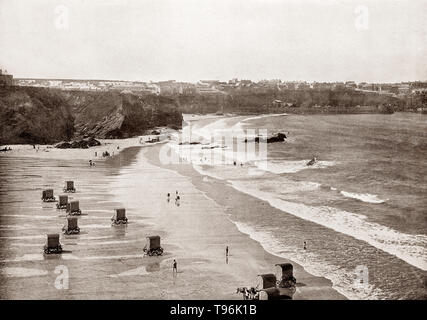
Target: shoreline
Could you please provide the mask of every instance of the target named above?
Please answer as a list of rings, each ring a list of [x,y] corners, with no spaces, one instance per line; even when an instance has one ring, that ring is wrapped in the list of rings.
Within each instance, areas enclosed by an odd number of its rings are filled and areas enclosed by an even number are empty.
[[[55,144],[35,144],[35,149],[33,148],[33,144],[19,144],[1,145],[0,148],[9,147],[13,150],[0,153],[0,157],[15,157],[48,159],[75,160],[87,160],[91,159],[95,162],[100,162],[119,154],[127,148],[134,147],[145,147],[161,143],[164,143],[168,141],[168,136],[177,131],[166,128],[159,128],[155,130],[161,130],[160,135],[142,135],[135,137],[123,139],[97,139],[102,145],[90,147],[86,149],[82,148],[69,148],[65,149],[55,148]],[[160,141],[151,143],[145,142],[149,139],[159,137]],[[103,151],[108,151],[111,156],[105,157],[101,156]],[[140,143],[140,139],[144,140],[144,143]]]
[[[189,179],[196,190],[200,192],[220,210],[219,216],[227,222],[221,221],[221,232],[227,232],[240,235],[241,244],[230,244],[230,251],[236,250],[236,247],[241,250],[251,257],[251,267],[246,270],[244,275],[237,276],[241,281],[239,286],[254,286],[255,282],[245,282],[255,278],[258,274],[275,272],[274,264],[289,262],[293,264],[294,268],[294,275],[297,280],[297,291],[294,296],[294,300],[305,299],[348,299],[344,295],[332,287],[332,282],[324,277],[315,276],[309,273],[300,265],[293,261],[273,254],[269,252],[257,241],[247,234],[241,231],[236,224],[229,217],[231,211],[236,210],[246,210],[246,208],[251,208],[251,210],[264,210],[268,206],[270,210],[276,210],[266,203],[236,190],[229,186],[224,182],[209,177],[208,181],[204,180],[202,175],[197,172],[190,164],[185,162],[177,165],[162,165],[158,159],[158,152],[159,146],[145,150],[144,155],[150,163],[161,168],[172,171]],[[249,204],[244,208],[239,209],[232,203],[244,203]],[[205,221],[204,224],[209,224],[209,221]],[[228,237],[233,240],[233,235]],[[240,263],[245,264],[241,260]]]
[[[153,299],[159,298],[172,299],[242,299],[241,295],[234,294],[237,287],[256,285],[256,275],[264,273],[275,273],[275,263],[291,262],[294,266],[294,274],[297,280],[297,290],[293,299],[347,299],[332,287],[332,282],[326,278],[314,276],[305,271],[302,266],[292,261],[275,255],[267,251],[261,244],[239,229],[229,216],[230,203],[252,203],[254,208],[265,208],[265,203],[235,190],[223,183],[210,178],[208,185],[203,181],[203,177],[188,163],[174,167],[163,166],[157,161],[160,145],[150,144],[140,145],[137,138],[121,140],[114,140],[110,147],[120,146],[113,157],[102,158],[102,166],[118,169],[118,175],[123,181],[121,185],[114,185],[110,189],[119,190],[109,202],[120,203],[129,210],[130,217],[138,213],[141,208],[145,208],[142,217],[145,222],[142,230],[152,230],[161,235],[165,250],[165,256],[156,259],[156,272],[148,275],[144,267],[148,262],[138,263],[140,256],[130,256],[124,252],[120,254],[116,253],[106,256],[114,260],[128,259],[136,268],[129,270],[122,270],[108,277],[115,279],[149,277],[156,283],[160,291],[173,291],[166,294],[155,293],[139,295],[134,298]],[[97,147],[101,153],[106,145],[87,149],[56,149],[55,156],[46,151],[41,159],[80,160],[87,159],[89,153],[93,153]],[[166,207],[157,203],[168,190],[173,195],[174,190],[169,188],[171,180],[175,185],[177,181],[187,182],[180,208]],[[177,259],[183,272],[177,276],[185,279],[187,290],[181,293],[179,288],[168,289],[168,266],[171,262],[172,257]],[[142,203],[138,197],[145,184],[135,185],[131,179],[140,180],[157,181],[155,194],[146,189],[143,197],[152,197],[151,201]],[[120,172],[125,171],[135,163],[140,166],[128,180]],[[193,283],[192,277],[199,278],[201,282],[210,282],[209,287],[203,286],[203,290]],[[15,157],[37,157],[41,152],[36,153],[32,151],[25,153],[25,149]],[[225,264],[223,251],[226,245],[230,246],[230,262]],[[117,297],[123,289],[101,296],[104,298]],[[91,294],[72,294],[77,298],[93,298]],[[102,259],[102,255],[98,254],[87,259]],[[192,195],[191,203],[187,203],[188,194]],[[171,172],[177,174],[174,180],[170,178]],[[199,211],[201,207],[206,214],[200,216]],[[175,222],[171,223],[170,214],[174,215]],[[226,195],[231,195],[234,200],[226,199]],[[132,298],[133,294],[124,294],[128,298]],[[194,222],[197,227],[197,233],[193,229]],[[178,187],[181,193],[182,184],[178,183]],[[141,242],[144,238],[131,240]],[[183,214],[183,210],[188,210],[188,214]],[[134,176],[141,173],[140,179]],[[154,164],[155,168],[150,169],[149,166]],[[160,278],[165,276],[166,282]],[[113,235],[113,242],[117,240]],[[223,192],[226,187],[228,192]],[[130,199],[129,194],[134,194]]]
[[[88,257],[81,257],[80,267],[89,268],[82,262],[94,259],[104,260],[114,265],[115,272],[106,276],[114,280],[135,282],[149,280],[159,288],[143,294],[146,283],[136,283],[131,286],[135,293],[127,293],[124,286],[115,291],[106,280],[107,293],[101,295],[101,299],[115,297],[121,299],[241,299],[241,295],[235,294],[235,288],[243,286],[254,286],[257,274],[275,272],[274,263],[291,262],[294,266],[294,274],[298,284],[294,299],[359,299],[336,286],[327,278],[316,275],[313,268],[305,270],[303,260],[292,261],[263,244],[262,238],[241,226],[239,221],[233,221],[231,214],[248,210],[255,212],[268,211],[281,211],[265,201],[235,189],[226,181],[205,175],[194,168],[192,164],[183,160],[177,165],[163,165],[159,159],[159,149],[170,147],[165,145],[166,139],[157,143],[140,145],[138,138],[105,141],[109,144],[87,149],[57,149],[53,152],[33,153],[31,145],[28,153],[24,148],[10,158],[40,158],[40,162],[47,166],[54,163],[71,167],[81,167],[85,170],[98,171],[87,168],[87,160],[97,147],[100,154],[108,147],[115,151],[114,156],[101,158],[99,169],[107,169],[106,173],[93,180],[95,186],[107,180],[106,188],[110,194],[107,200],[97,197],[93,198],[95,203],[110,202],[126,207],[132,220],[130,226],[133,231],[127,232],[138,245],[126,245],[133,250],[140,250],[147,233],[155,232],[161,235],[166,255],[158,259],[155,269],[145,270],[148,261],[140,261],[141,255],[115,249],[105,256],[98,254]],[[173,198],[178,189],[183,200],[179,208],[172,203],[166,203],[166,193],[170,192]],[[170,275],[170,263],[176,257],[181,271],[175,281]],[[76,298],[94,298],[93,293],[74,292],[70,295]],[[116,260],[127,260],[135,269],[128,269],[117,266]],[[89,208],[89,220],[92,211],[103,211],[103,203],[99,210],[83,200],[84,209]],[[230,245],[230,263],[225,263],[224,249]],[[205,120],[226,119],[230,116],[214,116]],[[90,235],[92,228],[98,229],[94,222],[86,228]],[[9,259],[7,263],[19,264],[19,258]],[[113,233],[111,241],[115,243],[119,238]],[[0,225],[3,234],[9,233]],[[38,173],[31,170],[25,173]],[[119,144],[121,149],[114,149]]]

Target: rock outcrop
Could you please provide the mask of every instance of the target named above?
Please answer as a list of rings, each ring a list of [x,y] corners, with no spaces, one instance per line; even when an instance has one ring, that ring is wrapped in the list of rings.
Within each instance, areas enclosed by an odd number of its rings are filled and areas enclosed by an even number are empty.
[[[155,127],[165,126],[181,128],[182,124],[182,115],[178,110],[177,106],[174,100],[169,98],[156,96],[139,96],[129,93],[120,93],[116,91],[104,92],[69,92],[68,93],[75,117],[75,124],[77,135],[88,135],[100,138],[126,138],[147,133]]]
[[[282,133],[276,133],[278,134],[268,137],[267,136],[266,142],[268,143],[283,142],[287,138],[286,134]],[[261,141],[265,141],[262,139],[259,138],[261,137],[255,137],[255,142],[258,143]],[[247,140],[244,141],[247,142]]]
[[[62,140],[68,140],[74,135],[74,117],[71,112],[71,109],[62,93],[56,90],[40,88],[22,87],[9,87],[0,89],[0,144],[41,143],[53,143]]]
[[[182,127],[182,115],[173,99],[154,95],[142,96],[116,91],[91,92],[85,91],[65,91],[53,89],[29,87],[10,87],[0,89],[0,144],[18,144],[23,143],[40,144],[55,143],[61,141],[80,140],[88,136],[96,138],[125,138],[148,133],[157,127],[166,126],[178,129]],[[61,147],[72,147],[80,144],[73,141],[69,146],[65,142]],[[81,142],[82,147],[86,142]]]
[[[92,137],[84,139],[71,141],[69,142],[67,141],[58,143],[55,147],[61,149],[77,148],[86,149],[90,147],[102,145],[100,144],[102,143]]]

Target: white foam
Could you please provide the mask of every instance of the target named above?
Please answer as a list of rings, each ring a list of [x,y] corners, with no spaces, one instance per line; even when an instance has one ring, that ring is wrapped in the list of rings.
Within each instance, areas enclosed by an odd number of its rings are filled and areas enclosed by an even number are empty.
[[[106,239],[114,237],[112,236],[79,236],[79,239],[84,240],[82,239],[87,240],[95,240]]]
[[[264,161],[260,162],[255,162],[258,168],[275,174],[294,173],[304,170],[309,169],[317,169],[324,168],[336,165],[335,161],[318,161],[314,164],[308,167],[307,164],[310,160],[301,160],[297,161],[281,160],[273,159],[275,160],[269,160],[265,162]]]
[[[3,214],[0,216],[5,217],[13,217],[29,219],[38,219],[36,220],[43,219],[54,219],[58,217],[56,216],[52,216],[36,215],[32,215],[12,214]]]
[[[142,241],[137,239],[135,240],[114,240],[110,241],[94,242],[77,242],[77,245],[91,246],[100,245],[112,245],[119,244],[117,245],[129,243],[134,243]]]
[[[48,274],[48,271],[44,270],[36,269],[32,268],[12,267],[6,267],[1,269],[0,273],[5,276],[8,277],[35,277],[44,276]]]
[[[423,270],[427,270],[427,236],[423,235],[414,235],[403,233],[377,223],[367,221],[367,217],[363,215],[349,212],[326,206],[322,206],[316,207],[282,200],[269,193],[258,190],[253,184],[234,181],[228,181],[234,188],[257,198],[266,201],[272,206],[278,209],[301,218],[318,224],[333,230],[353,237],[366,242],[373,246],[390,254],[394,255],[410,264]]]
[[[382,203],[384,203],[386,200],[379,199],[377,195],[373,195],[368,193],[364,194],[360,194],[343,191],[340,191],[341,194],[346,197],[351,198],[357,199],[364,202],[377,204]]]
[[[268,117],[286,116],[289,115],[286,113],[283,113],[279,114],[267,114],[251,117],[246,118],[240,122],[246,122],[248,121],[260,119]]]
[[[36,239],[45,239],[46,237],[46,235],[30,235],[26,236],[4,236],[0,237],[0,239],[4,239],[19,240]]]
[[[248,235],[254,240],[260,243],[263,248],[268,252],[274,255],[291,260],[303,266],[306,271],[315,276],[324,277],[331,280],[334,289],[345,296],[350,299],[375,299],[383,295],[381,290],[370,285],[359,286],[354,283],[354,270],[347,270],[330,264],[325,261],[319,256],[312,252],[304,252],[300,255],[301,249],[297,248],[286,247],[268,231],[261,231],[243,223],[233,221],[239,231]]]
[[[140,267],[133,269],[117,274],[110,275],[110,277],[116,277],[133,276],[139,276],[148,275],[149,273],[146,269],[146,268],[147,267],[144,266]]]
[[[24,254],[23,256],[14,258],[12,259],[6,259],[0,261],[2,262],[15,262],[34,261],[40,261],[44,260],[44,258],[42,254]]]
[[[84,225],[84,228],[87,229],[102,229],[111,228],[111,225],[107,225],[95,224],[87,224],[89,225]]]
[[[120,255],[112,256],[114,255],[108,256],[93,256],[79,257],[74,255],[66,254],[62,255],[62,259],[67,260],[113,260],[128,259],[139,258],[143,258],[144,256],[143,254],[129,255]]]

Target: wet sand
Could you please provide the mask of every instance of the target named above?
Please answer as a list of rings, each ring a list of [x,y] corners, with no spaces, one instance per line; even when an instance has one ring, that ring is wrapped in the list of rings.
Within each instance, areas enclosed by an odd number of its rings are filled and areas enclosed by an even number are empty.
[[[237,287],[255,285],[257,274],[275,272],[274,264],[287,261],[267,253],[258,243],[239,231],[228,218],[224,197],[228,197],[232,203],[250,203],[254,207],[264,205],[236,191],[228,190],[219,182],[204,183],[201,176],[188,165],[162,166],[158,161],[158,152],[161,145],[144,148],[139,147],[129,148],[91,168],[81,159],[75,160],[27,158],[23,157],[1,157],[0,208],[0,299],[241,299],[241,295],[235,293]],[[57,197],[63,185],[63,180],[75,180],[77,192],[71,196],[79,201],[84,215],[79,219],[80,235],[69,236],[61,235],[61,242],[65,252],[60,255],[43,255],[42,250],[46,233],[59,233],[65,220],[65,213],[56,209],[54,203],[44,203],[40,201],[41,190],[52,186]],[[299,284],[294,299],[339,299],[344,297],[331,288],[330,281],[310,275],[294,263],[294,272]],[[162,257],[143,257],[142,249],[147,235],[160,235],[165,252]],[[111,227],[110,220],[114,208],[126,207],[129,226]],[[55,288],[55,280],[58,276],[54,269],[66,267],[69,273],[69,288],[64,290]],[[173,199],[177,189],[181,197],[180,206],[176,206]],[[174,275],[172,271],[173,258],[178,261],[178,274]],[[225,248],[228,244],[231,257],[226,261]],[[171,202],[165,201],[168,191],[172,196]]]
[[[257,285],[256,275],[266,273],[275,273],[275,264],[289,262],[294,265],[294,275],[297,280],[297,290],[293,299],[345,299],[345,297],[333,289],[330,281],[322,277],[316,277],[308,273],[299,265],[289,260],[272,255],[265,251],[260,244],[245,234],[241,233],[228,217],[231,210],[249,210],[260,211],[277,210],[266,203],[239,192],[228,186],[224,182],[210,178],[206,181],[190,164],[183,162],[177,165],[165,165],[160,162],[158,156],[160,148],[167,146],[156,146],[144,151],[144,156],[148,159],[149,163],[169,171],[170,182],[166,182],[166,190],[180,189],[181,203],[177,214],[165,218],[160,223],[162,229],[167,229],[168,239],[174,239],[174,243],[179,243],[179,248],[174,252],[179,256],[188,257],[187,251],[197,253],[196,257],[208,259],[205,266],[191,266],[191,270],[199,273],[208,270],[212,274],[219,273],[216,281],[220,283],[224,294],[235,291],[237,287]],[[225,259],[225,247],[229,246],[230,256],[227,262]],[[156,188],[163,189],[161,185],[157,179]],[[160,175],[159,171],[156,167],[155,172]],[[223,298],[219,296],[214,298]]]

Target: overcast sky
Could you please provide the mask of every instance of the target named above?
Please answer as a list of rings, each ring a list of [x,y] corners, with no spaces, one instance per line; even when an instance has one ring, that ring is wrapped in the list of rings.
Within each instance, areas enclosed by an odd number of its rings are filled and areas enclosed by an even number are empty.
[[[324,0],[122,0],[0,0],[0,67],[17,77],[98,79],[113,79],[153,81],[171,79],[189,81],[204,79],[228,80],[234,77],[254,80],[280,78],[284,80],[393,82],[419,80],[427,80],[427,0],[344,0],[340,1]]]

